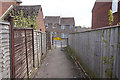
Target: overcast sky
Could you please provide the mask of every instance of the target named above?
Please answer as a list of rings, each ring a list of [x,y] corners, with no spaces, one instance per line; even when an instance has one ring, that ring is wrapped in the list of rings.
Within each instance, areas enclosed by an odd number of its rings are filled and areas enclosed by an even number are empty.
[[[20,0],[23,2],[22,5],[41,5],[42,7],[44,16],[54,16],[69,17],[74,17],[75,19],[75,23],[77,27],[79,25],[89,27],[91,26],[92,18],[92,14],[91,12],[95,2],[95,0]]]

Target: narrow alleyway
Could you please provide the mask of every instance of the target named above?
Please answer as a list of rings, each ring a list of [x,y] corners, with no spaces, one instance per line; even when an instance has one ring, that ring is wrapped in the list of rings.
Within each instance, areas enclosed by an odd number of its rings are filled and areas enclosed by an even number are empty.
[[[79,73],[76,67],[72,62],[73,61],[70,61],[69,57],[64,52],[59,49],[61,48],[56,48],[58,49],[54,49],[48,53],[41,66],[37,73],[36,72],[35,78],[80,78]]]

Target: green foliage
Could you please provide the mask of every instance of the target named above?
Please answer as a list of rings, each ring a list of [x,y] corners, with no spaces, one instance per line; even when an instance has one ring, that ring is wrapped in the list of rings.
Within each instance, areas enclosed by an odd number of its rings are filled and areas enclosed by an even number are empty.
[[[112,26],[114,19],[113,15],[112,10],[109,10],[109,25]]]
[[[117,25],[120,25],[120,22],[118,22]]]
[[[33,17],[32,19],[29,15],[26,19],[26,16],[25,18],[22,10],[19,12],[18,10],[17,14],[19,15],[14,15],[14,12],[13,9],[9,15],[12,16],[14,16],[14,25],[17,27],[31,27],[32,24],[34,27],[34,29],[37,29],[37,24],[36,15],[35,17],[33,13]],[[11,15],[11,13],[12,13],[12,14]]]
[[[106,67],[105,71],[106,77],[111,78],[112,78],[112,74],[113,66],[114,57],[112,56],[109,58],[106,57],[108,56],[105,56],[101,59],[103,60],[103,64],[106,65],[106,64],[110,66]]]

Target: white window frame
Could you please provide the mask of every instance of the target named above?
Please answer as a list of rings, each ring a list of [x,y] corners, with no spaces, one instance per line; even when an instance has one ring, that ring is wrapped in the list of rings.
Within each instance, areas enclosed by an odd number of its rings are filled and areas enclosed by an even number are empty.
[[[53,29],[57,27],[53,26],[52,26]]]
[[[68,38],[68,35],[65,33],[61,33],[61,38]]]
[[[112,0],[112,13],[114,13],[118,12],[118,0]]]
[[[61,27],[62,30],[65,30],[66,28],[65,24],[64,26],[63,24]]]
[[[45,24],[46,30],[48,28],[48,24]]]
[[[71,26],[73,31],[73,26],[72,24],[69,28],[71,31]]]

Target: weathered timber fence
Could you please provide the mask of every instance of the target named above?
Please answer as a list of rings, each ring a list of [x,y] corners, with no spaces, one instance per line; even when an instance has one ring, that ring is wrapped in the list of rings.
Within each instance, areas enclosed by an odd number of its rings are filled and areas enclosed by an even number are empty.
[[[42,48],[42,55],[44,56],[46,52],[46,33],[42,33],[42,46],[41,44]]]
[[[22,28],[14,28],[14,59],[15,73],[15,78],[23,78],[27,75],[29,76],[32,71],[33,67],[33,57],[34,53],[33,51],[34,49],[32,45],[33,45],[33,39],[32,28],[24,28],[26,29]]]
[[[52,49],[51,48],[52,43],[51,45],[52,42],[52,36],[50,32],[46,31],[46,49],[48,50]]]
[[[9,42],[9,25],[11,25],[7,22],[1,22],[0,20],[0,80],[3,78],[10,78],[10,55]]]
[[[116,26],[112,27],[104,28],[93,30],[77,33],[73,33],[69,35],[69,45],[71,49],[72,49],[79,59],[80,62],[83,67],[86,71],[91,77],[104,78],[119,78],[120,80],[120,28],[119,26]]]
[[[0,20],[0,79],[5,78],[29,78],[34,70],[40,67],[41,61],[41,57],[44,56],[46,54],[47,48],[46,50],[47,44],[46,46],[46,41],[49,40],[49,39],[46,40],[46,33],[43,33],[39,31],[34,30],[31,28],[21,28],[15,27],[14,28],[13,23],[1,22]],[[13,18],[10,19],[13,20]],[[43,52],[43,55],[42,54]]]
[[[42,49],[41,44],[41,38],[42,40],[41,35],[43,34],[39,31],[34,31],[34,51],[35,57],[34,55],[35,59],[35,67],[39,67],[41,63],[41,59],[42,55],[41,50]]]

